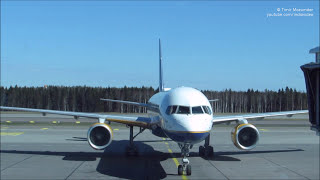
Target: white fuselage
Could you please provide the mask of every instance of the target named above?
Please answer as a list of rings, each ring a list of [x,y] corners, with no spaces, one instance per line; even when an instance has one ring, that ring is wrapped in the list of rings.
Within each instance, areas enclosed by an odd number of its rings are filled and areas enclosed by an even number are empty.
[[[162,129],[166,136],[179,143],[185,143],[194,144],[200,142],[206,138],[209,134],[212,127],[213,119],[211,106],[208,100],[205,95],[198,90],[188,87],[180,87],[166,91],[160,92],[151,97],[148,103],[153,108],[148,108],[148,113],[151,118],[160,123],[157,125]]]

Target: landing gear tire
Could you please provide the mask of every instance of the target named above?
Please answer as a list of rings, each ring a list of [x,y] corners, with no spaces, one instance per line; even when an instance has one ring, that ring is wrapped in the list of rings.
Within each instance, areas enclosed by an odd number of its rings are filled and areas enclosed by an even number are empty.
[[[189,177],[191,174],[191,165],[187,165],[186,168],[186,173]]]
[[[205,150],[204,146],[199,146],[199,156],[204,156],[204,150]]]
[[[213,157],[214,155],[214,150],[212,146],[206,146],[208,147],[202,146],[200,146],[199,149],[199,155],[203,157]]]
[[[128,146],[126,148],[126,155],[129,156],[138,156],[138,151],[136,147],[132,147]]]
[[[205,157],[212,157],[214,155],[214,151],[212,146],[209,146],[205,148],[205,154],[204,152]]]
[[[192,146],[193,145],[191,145],[187,143],[183,144],[179,144],[180,150],[181,148],[182,160],[182,165],[179,165],[178,168],[178,175],[182,175],[185,172],[186,175],[191,175],[191,165],[189,165],[190,162],[187,157],[189,156],[189,151]]]
[[[183,167],[184,166],[180,165],[178,167],[178,175],[183,175]]]

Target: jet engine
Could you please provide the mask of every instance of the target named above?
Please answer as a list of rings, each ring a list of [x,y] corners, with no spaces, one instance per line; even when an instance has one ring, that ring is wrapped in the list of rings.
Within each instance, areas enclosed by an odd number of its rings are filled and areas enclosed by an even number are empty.
[[[259,132],[257,128],[254,125],[250,124],[239,124],[232,130],[231,135],[232,140],[235,146],[240,149],[244,150],[248,150],[253,149],[256,145],[259,139]]]
[[[100,150],[105,149],[112,141],[113,137],[113,133],[111,128],[109,125],[102,123],[98,123],[94,124],[89,128],[87,136],[88,142],[93,149]]]

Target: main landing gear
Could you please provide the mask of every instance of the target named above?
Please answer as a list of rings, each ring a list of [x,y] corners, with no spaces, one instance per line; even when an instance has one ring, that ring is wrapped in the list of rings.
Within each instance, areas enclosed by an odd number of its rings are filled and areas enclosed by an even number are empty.
[[[200,146],[199,149],[199,155],[203,157],[213,157],[214,155],[214,151],[213,147],[209,145],[210,139],[210,134],[206,137],[204,146]]]
[[[189,156],[189,151],[192,147],[192,145],[188,144],[179,144],[180,150],[181,148],[181,153],[183,157],[182,161],[182,165],[179,165],[178,168],[178,175],[182,175],[184,171],[188,176],[191,175],[191,165],[189,165],[189,159],[188,161],[187,156]]]
[[[129,126],[130,129],[129,144],[126,148],[126,155],[129,156],[137,156],[138,154],[138,150],[136,146],[134,145],[133,141],[135,137],[136,137],[146,129],[144,128],[140,128],[140,130],[134,137],[133,134],[133,126]]]

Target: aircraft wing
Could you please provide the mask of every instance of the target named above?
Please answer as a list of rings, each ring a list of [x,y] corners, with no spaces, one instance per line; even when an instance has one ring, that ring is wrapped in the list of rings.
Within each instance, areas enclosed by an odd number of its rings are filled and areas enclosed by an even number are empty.
[[[211,102],[216,102],[220,100],[218,99],[214,99],[210,100],[207,101]]]
[[[308,110],[300,110],[296,111],[288,111],[276,112],[258,113],[247,114],[241,115],[223,116],[214,116],[213,120],[213,124],[228,123],[232,122],[233,121],[237,121],[251,119],[262,119],[266,117],[279,116],[285,116],[291,117],[296,114],[301,114],[308,113]]]
[[[74,118],[83,117],[89,118],[98,119],[100,123],[104,123],[105,121],[116,122],[128,125],[143,127],[147,128],[150,127],[151,122],[151,118],[145,117],[122,116],[112,115],[108,115],[93,113],[74,112],[68,111],[49,110],[43,109],[22,108],[16,107],[10,107],[0,106],[0,109],[3,110],[21,111],[30,112],[36,112],[44,114],[42,115],[51,114],[56,114],[70,116],[74,116]]]
[[[118,103],[122,103],[131,105],[135,105],[145,107],[150,107],[148,104],[135,102],[129,101],[118,100],[108,99],[100,98],[101,101],[114,102]]]

